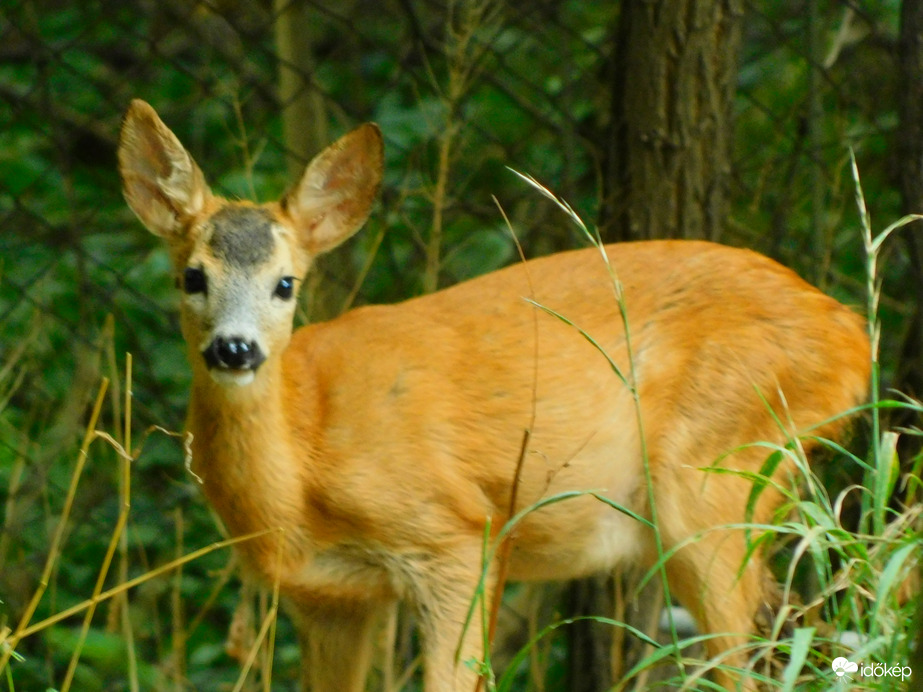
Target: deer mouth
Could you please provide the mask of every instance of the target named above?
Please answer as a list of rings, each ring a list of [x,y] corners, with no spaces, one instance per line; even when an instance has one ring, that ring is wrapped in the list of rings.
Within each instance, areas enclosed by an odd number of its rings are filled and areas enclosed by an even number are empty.
[[[246,386],[252,383],[255,378],[255,370],[235,370],[216,368],[209,368],[209,374],[214,381],[223,386]]]

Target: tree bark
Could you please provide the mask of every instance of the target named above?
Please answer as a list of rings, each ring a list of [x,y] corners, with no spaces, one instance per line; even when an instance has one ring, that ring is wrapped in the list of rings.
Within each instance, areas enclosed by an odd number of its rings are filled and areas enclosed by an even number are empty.
[[[323,3],[310,3],[305,0],[273,0],[275,41],[278,60],[278,98],[282,112],[283,135],[291,184],[299,179],[308,161],[330,143],[329,114],[324,94],[318,86],[315,76],[315,45],[320,39],[316,28],[318,9]],[[343,309],[352,288],[352,282],[356,274],[347,251],[342,251],[321,255],[315,262],[306,279],[307,289],[302,292],[299,316],[310,322],[326,320],[337,316]],[[344,1],[334,4],[340,11],[345,11]]]
[[[288,155],[290,177],[295,182],[310,158],[328,144],[327,112],[322,95],[316,87],[313,78],[314,67],[313,44],[311,37],[311,23],[307,13],[308,5],[302,0],[273,0],[275,16],[274,30],[278,61],[278,96],[282,111],[284,140]]]
[[[610,110],[603,134],[606,149],[603,201],[598,226],[605,241],[663,238],[692,238],[719,239],[726,221],[733,138],[733,113],[742,19],[742,0],[624,0],[612,38],[614,46],[609,76]],[[625,670],[623,663],[639,659],[643,653],[638,640],[594,623],[576,622],[571,629],[568,692],[585,692],[608,689]],[[572,584],[568,598],[571,615],[612,615],[613,603],[629,603],[636,584],[628,575],[619,575],[619,579],[594,579]],[[662,603],[655,590],[620,613],[631,624],[643,630],[655,629]]]
[[[599,227],[607,240],[677,237],[719,239],[727,213],[734,98],[741,31],[742,4],[740,0],[625,0],[614,36],[615,48],[610,79],[611,92],[603,202]]]
[[[597,692],[611,688],[613,683],[612,667],[613,633],[610,627],[591,621],[575,621],[568,633],[568,660],[567,692]],[[610,616],[614,609],[613,595],[614,591],[613,579],[611,575],[590,578],[572,582],[566,591],[564,608],[573,616]]]
[[[895,149],[898,159],[899,183],[904,213],[923,213],[923,0],[904,0],[901,7],[900,32],[898,50],[898,83],[902,86],[898,91],[899,126],[895,134]],[[913,315],[903,345],[893,387],[913,396],[923,395],[923,270],[923,239],[919,225],[915,223],[904,228],[901,234],[910,254],[912,273],[912,293],[915,298]]]

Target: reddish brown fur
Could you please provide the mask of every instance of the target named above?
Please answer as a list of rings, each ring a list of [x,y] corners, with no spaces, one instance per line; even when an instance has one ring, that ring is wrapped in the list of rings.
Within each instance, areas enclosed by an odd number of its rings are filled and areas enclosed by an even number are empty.
[[[400,305],[359,308],[331,322],[303,328],[289,338],[290,318],[267,326],[268,359],[244,387],[215,381],[199,352],[204,332],[192,307],[183,307],[183,325],[194,373],[187,428],[194,434],[193,461],[207,496],[235,536],[271,528],[283,530],[240,546],[247,567],[267,583],[277,582],[291,603],[302,641],[306,688],[320,692],[363,690],[372,633],[378,614],[399,598],[417,605],[426,645],[426,692],[473,690],[474,675],[453,657],[479,574],[484,522],[499,526],[508,518],[511,487],[524,429],[532,432],[518,491],[518,508],[565,490],[600,490],[616,501],[650,517],[636,414],[629,389],[614,375],[605,358],[572,327],[526,303],[525,296],[564,315],[592,336],[625,373],[631,372],[613,286],[596,249],[564,253],[521,264]],[[764,592],[766,569],[755,557],[738,577],[746,549],[742,532],[719,528],[743,520],[750,484],[739,477],[702,472],[711,464],[758,472],[768,450],[741,446],[762,440],[781,445],[798,432],[833,436],[843,421],[818,425],[863,400],[869,375],[869,344],[860,318],[786,269],[755,253],[702,242],[659,241],[607,246],[607,253],[624,288],[638,391],[660,531],[667,549],[698,535],[667,564],[672,590],[697,616],[705,631],[723,635],[709,643],[713,657],[745,642]],[[202,250],[208,219],[216,210],[234,204],[210,195],[195,164],[146,103],[134,102],[124,125],[119,160],[128,201],[147,227],[168,240],[178,273],[194,256],[218,282],[224,269]],[[281,203],[267,205],[287,241],[292,273],[302,277],[313,256],[336,245],[362,226],[381,174],[380,137],[367,125],[325,151]],[[656,558],[652,533],[638,523],[588,496],[557,503],[529,516],[516,533],[510,566],[513,579],[569,579],[609,568],[625,560],[649,564]],[[482,655],[477,621],[464,637],[463,659]],[[766,491],[752,520],[768,521],[780,497]],[[760,395],[787,425],[781,431]],[[736,678],[719,673],[718,680],[730,688]],[[742,665],[746,657],[730,653],[727,662]]]

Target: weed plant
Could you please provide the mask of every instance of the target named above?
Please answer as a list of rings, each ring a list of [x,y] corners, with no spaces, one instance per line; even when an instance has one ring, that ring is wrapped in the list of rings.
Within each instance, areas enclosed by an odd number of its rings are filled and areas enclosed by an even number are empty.
[[[290,630],[280,621],[277,635],[278,593],[266,592],[256,598],[261,608],[249,623],[239,671],[222,655],[216,603],[226,601],[234,563],[228,548],[250,536],[187,545],[190,533],[179,510],[174,515],[173,558],[156,565],[146,565],[130,534],[144,531],[147,518],[133,513],[132,473],[155,438],[175,438],[178,458],[185,447],[183,436],[155,426],[133,441],[131,355],[121,376],[109,354],[109,376],[99,385],[71,466],[62,504],[49,498],[43,518],[49,528],[42,555],[21,555],[10,545],[0,546],[0,570],[16,570],[16,560],[42,561],[41,575],[24,607],[14,613],[0,604],[0,687],[6,690],[167,690],[214,689],[253,690],[288,689],[296,665]],[[770,480],[770,472],[783,456],[793,460],[800,474],[798,492],[779,484],[787,502],[772,524],[743,523],[753,547],[772,554],[781,574],[782,606],[764,634],[749,641],[750,666],[746,673],[773,690],[923,690],[920,632],[923,620],[919,578],[923,556],[921,454],[900,461],[897,451],[901,438],[918,438],[917,428],[888,429],[889,415],[898,410],[919,419],[922,403],[896,393],[880,396],[878,350],[879,256],[890,235],[919,217],[906,217],[874,235],[853,163],[866,259],[868,329],[873,346],[872,381],[869,402],[854,413],[868,443],[861,453],[828,440],[818,440],[839,467],[856,480],[832,492],[807,462],[798,440],[768,449],[764,473],[754,478],[753,503]],[[704,636],[682,636],[671,618],[666,639],[601,614],[590,619],[628,632],[648,644],[647,654],[629,670],[615,689],[714,689],[706,673],[724,662],[701,660],[696,652]],[[490,659],[466,662],[484,672],[484,688],[492,692],[548,689],[562,658],[554,636],[574,621],[563,619],[540,627],[504,670],[494,674]],[[120,506],[99,561],[80,561],[88,537],[72,514],[90,461],[96,471],[108,463]],[[414,643],[392,622],[388,647],[377,685],[390,691],[419,689]],[[485,538],[483,560],[506,560],[504,539],[524,515],[576,495],[567,492],[522,510],[503,527],[494,543]],[[0,371],[0,406],[5,406],[21,381],[20,352],[13,350]],[[11,465],[4,522],[11,522],[16,493],[32,471],[20,461]],[[76,567],[91,572],[92,588],[76,601],[64,587]],[[143,622],[132,610],[149,611],[151,600],[170,605],[163,623]],[[481,589],[472,599],[472,609],[482,609],[484,623],[495,623],[500,603],[486,603]],[[670,597],[662,565],[669,556],[659,544],[660,559],[641,582],[658,581]],[[593,243],[599,243],[567,205],[530,180],[564,209]],[[612,273],[614,299],[623,305],[618,276]],[[652,518],[634,517],[657,530],[656,505]],[[623,383],[630,387],[634,374],[617,371]],[[484,641],[490,643],[494,628],[485,624]],[[193,567],[201,568],[194,583],[187,575]],[[203,563],[210,587],[202,591]],[[575,328],[575,338],[593,338]]]

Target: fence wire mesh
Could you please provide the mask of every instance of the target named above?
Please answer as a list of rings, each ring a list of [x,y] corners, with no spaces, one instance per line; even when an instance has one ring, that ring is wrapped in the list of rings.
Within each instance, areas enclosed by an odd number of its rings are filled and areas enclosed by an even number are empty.
[[[142,230],[121,198],[115,155],[120,119],[132,97],[150,101],[193,154],[211,184],[222,194],[268,200],[280,194],[313,153],[355,124],[378,121],[385,135],[387,166],[381,205],[364,231],[324,264],[301,313],[307,320],[329,316],[356,302],[395,301],[423,291],[426,243],[435,222],[445,229],[437,284],[448,285],[515,260],[500,204],[531,256],[578,245],[580,238],[552,206],[505,169],[509,166],[532,175],[570,203],[591,226],[599,213],[609,90],[607,82],[621,6],[618,2],[451,3],[434,0],[84,0],[6,0],[0,8],[0,419],[0,493],[7,507],[0,551],[0,594],[15,608],[25,602],[44,555],[29,548],[48,535],[28,528],[54,517],[99,376],[116,376],[125,352],[133,353],[136,427],[181,428],[187,378],[168,259],[157,241]],[[767,1],[745,3],[737,95],[730,220],[723,240],[770,252],[854,305],[862,302],[861,257],[846,147],[855,146],[875,219],[898,218],[890,143],[895,133],[897,2]],[[175,442],[159,439],[137,469],[142,483],[158,490],[135,507],[136,549],[149,564],[175,547],[163,538],[166,515],[185,500]],[[899,288],[909,268],[900,252],[891,256],[883,310],[891,334],[899,336],[914,305]],[[78,534],[105,532],[119,509],[111,492],[98,489],[77,501]],[[209,531],[205,517],[186,529]],[[89,579],[75,557],[69,568]]]

